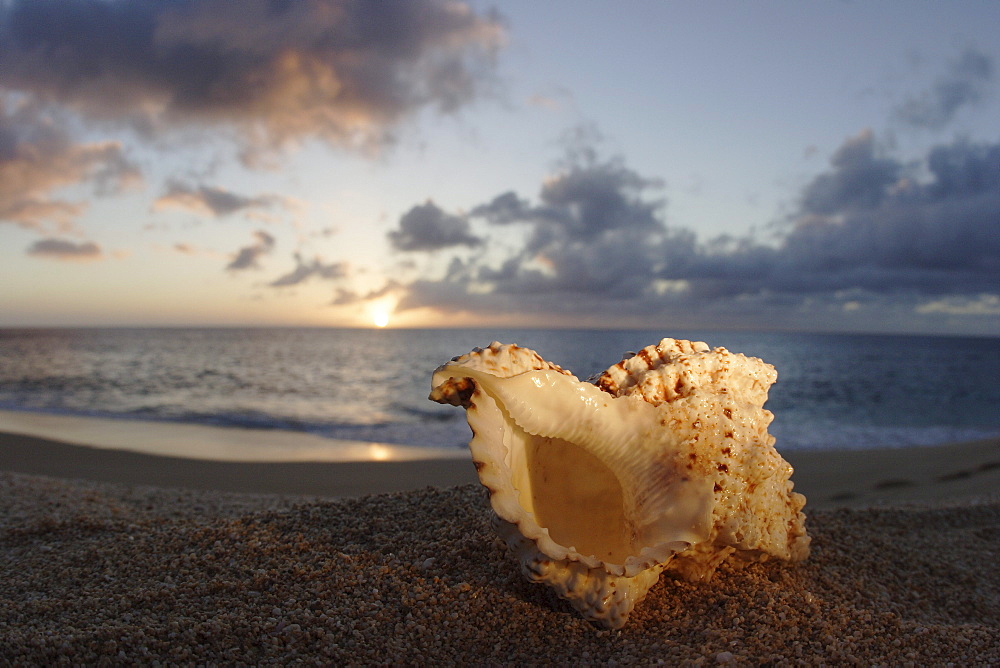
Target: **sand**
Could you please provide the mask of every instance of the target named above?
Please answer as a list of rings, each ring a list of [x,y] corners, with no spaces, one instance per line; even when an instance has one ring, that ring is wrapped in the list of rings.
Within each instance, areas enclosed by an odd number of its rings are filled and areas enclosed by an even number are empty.
[[[118,483],[241,493],[312,496],[337,498],[420,489],[427,486],[448,487],[478,482],[469,457],[395,461],[325,461],[317,462],[217,461],[165,456],[143,452],[75,445],[40,437],[0,432],[0,471]],[[984,496],[1000,488],[1000,439],[921,448],[917,450],[883,449],[833,452],[789,451],[781,453],[794,466],[796,490],[808,496],[811,508],[864,507],[888,503],[952,501]],[[213,429],[212,437],[228,430]],[[109,421],[98,421],[103,429]]]
[[[243,462],[199,460],[66,444],[30,436],[0,433],[0,470],[97,481],[243,493],[343,497],[417,489],[427,486],[448,486],[475,482],[477,478],[470,459],[452,459],[379,462]]]
[[[853,453],[783,453],[796,467],[797,488],[806,494],[813,554],[801,565],[766,562],[738,570],[725,565],[709,583],[680,583],[664,575],[621,631],[605,631],[585,621],[543,587],[525,582],[490,527],[488,503],[467,462],[432,462],[247,466],[175,460],[0,434],[0,663],[312,663],[573,663],[761,664],[1000,665],[1000,469],[1000,443],[992,441],[915,451],[894,450]],[[428,487],[421,474],[441,476]]]

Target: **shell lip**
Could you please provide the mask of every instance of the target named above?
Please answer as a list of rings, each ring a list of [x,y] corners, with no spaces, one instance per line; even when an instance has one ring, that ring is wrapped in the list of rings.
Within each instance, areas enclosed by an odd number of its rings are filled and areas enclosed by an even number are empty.
[[[511,482],[509,472],[504,470],[503,460],[490,451],[490,438],[474,429],[469,445],[473,458],[477,463],[477,470],[480,481],[490,492],[491,507],[499,518],[515,526],[523,537],[531,540],[539,551],[550,559],[578,562],[591,569],[602,569],[614,576],[633,577],[644,571],[666,563],[677,553],[685,550],[698,541],[673,540],[645,546],[619,563],[605,561],[592,554],[585,554],[574,547],[563,545],[552,538],[548,529],[537,522],[533,513],[523,508],[518,501],[519,491]],[[471,381],[475,389],[468,395],[467,410],[470,414],[479,410],[482,399],[494,400],[471,373],[463,379]],[[541,435],[525,429],[525,432],[537,436]]]
[[[631,555],[621,563],[604,561],[592,554],[587,555],[570,546],[562,545],[551,538],[548,529],[537,524],[526,510],[520,518],[508,518],[494,507],[499,518],[517,527],[520,534],[533,542],[541,553],[553,560],[563,560],[580,563],[591,569],[601,569],[615,576],[634,577],[644,571],[666,563],[676,554],[689,548],[693,543],[685,541],[670,541],[656,545],[643,547],[637,555]],[[491,499],[494,492],[491,488]]]

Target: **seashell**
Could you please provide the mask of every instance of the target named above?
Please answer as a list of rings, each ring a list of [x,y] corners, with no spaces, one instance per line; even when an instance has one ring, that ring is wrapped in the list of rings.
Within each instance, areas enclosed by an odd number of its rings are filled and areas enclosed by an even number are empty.
[[[489,491],[495,526],[530,581],[545,583],[587,618],[608,628],[620,628],[665,569],[687,580],[708,580],[727,557],[746,562],[774,557],[789,561],[803,560],[810,550],[801,494],[792,492],[791,468],[775,450],[767,428],[774,416],[762,408],[777,372],[762,361],[701,343],[668,339],[624,359],[587,383],[528,349],[496,342],[461,356],[434,370],[430,399],[465,408],[473,436],[469,445],[480,480]]]

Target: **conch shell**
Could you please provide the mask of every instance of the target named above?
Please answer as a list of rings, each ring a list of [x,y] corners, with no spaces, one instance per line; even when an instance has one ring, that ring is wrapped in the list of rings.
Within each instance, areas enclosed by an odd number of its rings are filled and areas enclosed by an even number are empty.
[[[456,358],[433,372],[431,400],[465,407],[473,436],[469,445],[482,484],[490,491],[495,527],[519,561],[527,579],[549,585],[585,617],[608,628],[620,628],[665,569],[687,580],[707,580],[728,556],[749,562],[774,557],[794,562],[807,558],[809,541],[804,524],[804,496],[792,492],[791,467],[775,450],[767,428],[773,416],[762,408],[777,372],[766,363],[702,343],[667,339],[619,362],[591,382],[584,382],[529,349],[497,343]]]

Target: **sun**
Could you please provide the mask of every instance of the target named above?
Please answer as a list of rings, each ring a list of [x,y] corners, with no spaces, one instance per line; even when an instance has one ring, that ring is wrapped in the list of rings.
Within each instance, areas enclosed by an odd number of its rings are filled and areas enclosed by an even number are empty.
[[[368,302],[364,307],[364,311],[367,315],[372,326],[378,328],[386,328],[390,323],[393,318],[398,300],[389,295],[378,298]]]

